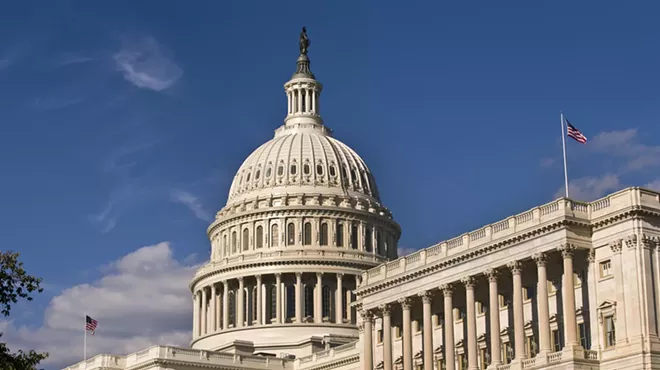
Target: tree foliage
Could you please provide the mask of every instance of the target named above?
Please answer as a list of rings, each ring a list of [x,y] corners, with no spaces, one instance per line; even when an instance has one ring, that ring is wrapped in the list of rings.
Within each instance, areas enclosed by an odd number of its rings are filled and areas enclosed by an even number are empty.
[[[31,301],[33,292],[42,292],[43,290],[40,286],[42,279],[27,274],[23,267],[23,263],[18,260],[19,254],[11,251],[3,252],[0,251],[0,311],[5,318],[10,315],[12,305],[17,303],[21,299]],[[12,354],[5,343],[0,342],[0,370],[34,370],[38,364],[49,355],[46,353],[38,353],[33,350],[26,352],[21,350]],[[0,340],[1,342],[2,333],[0,333]]]

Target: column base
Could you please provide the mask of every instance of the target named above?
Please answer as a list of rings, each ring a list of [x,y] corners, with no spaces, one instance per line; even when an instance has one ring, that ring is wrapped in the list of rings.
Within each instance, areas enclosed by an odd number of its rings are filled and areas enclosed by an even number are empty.
[[[562,350],[562,360],[565,359],[584,359],[584,349],[582,348],[580,344],[566,344]]]
[[[486,369],[489,370],[497,370],[497,367],[502,365],[502,362],[500,361],[496,362],[492,362],[488,365]]]
[[[534,358],[535,358],[535,366],[540,365],[544,365],[548,363],[548,355],[553,352],[547,350],[543,350],[538,352]]]

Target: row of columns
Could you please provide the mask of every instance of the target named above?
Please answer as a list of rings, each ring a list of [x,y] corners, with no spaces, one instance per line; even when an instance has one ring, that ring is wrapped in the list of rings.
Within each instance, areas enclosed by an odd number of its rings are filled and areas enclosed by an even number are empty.
[[[316,91],[310,88],[294,88],[287,91],[288,105],[288,114],[303,113],[314,113],[318,115],[319,113],[317,101],[317,95]]]
[[[193,326],[193,333],[195,337],[202,336],[220,330],[230,330],[230,322],[229,318],[230,310],[229,303],[230,281],[225,279],[222,283],[222,291],[216,283],[207,287],[203,287],[196,291],[194,295]],[[349,308],[352,301],[352,293],[348,290],[344,298],[344,273],[336,273],[335,304],[335,324],[344,324],[344,301]],[[246,320],[245,316],[246,310],[244,304],[245,296],[245,277],[237,277],[238,287],[235,293],[235,328],[241,328],[247,320],[249,326],[252,319]],[[267,284],[271,289],[275,289],[276,303],[275,301],[274,323],[285,323],[285,318],[282,311],[283,307],[282,301],[284,294],[283,288],[282,273],[275,273],[274,284]],[[294,318],[297,323],[303,323],[303,272],[295,272],[294,292],[295,296]],[[316,279],[314,294],[314,323],[323,323],[323,299],[322,294],[324,273],[315,273]],[[264,314],[263,310],[265,301],[262,292],[264,284],[261,275],[255,275],[256,285],[256,325],[266,324],[263,320]],[[218,303],[220,297],[222,301],[222,328],[218,320]],[[347,309],[347,322],[352,322],[351,310]]]
[[[563,260],[563,282],[562,287],[565,341],[566,347],[572,348],[579,347],[575,309],[575,296],[573,274],[573,253],[575,249],[574,245],[567,244],[559,247]],[[375,310],[366,310],[361,312],[364,329],[363,346],[365,365],[364,370],[373,370],[373,326],[374,314],[378,313],[382,316],[383,334],[383,370],[393,370],[391,327],[391,310],[393,303],[388,303]],[[552,352],[547,283],[547,253],[537,253],[532,256],[537,265],[538,287],[538,318],[540,350],[539,355],[547,354]],[[513,324],[515,345],[514,354],[514,362],[526,358],[523,305],[522,266],[521,261],[513,261],[507,264],[507,268],[512,275],[513,285]],[[496,366],[502,364],[501,351],[498,278],[500,274],[500,269],[489,268],[482,273],[487,277],[489,284],[490,344],[491,364]],[[479,370],[475,302],[475,276],[466,276],[460,280],[465,289],[467,333],[467,352],[468,370]],[[447,370],[455,370],[454,334],[453,299],[455,283],[446,283],[438,287],[443,296],[444,314],[444,356]],[[424,370],[433,370],[433,353],[432,298],[435,291],[426,291],[420,294],[423,306],[423,350]],[[405,297],[397,300],[402,310],[403,330],[403,370],[413,370],[412,332],[411,327],[411,297]]]

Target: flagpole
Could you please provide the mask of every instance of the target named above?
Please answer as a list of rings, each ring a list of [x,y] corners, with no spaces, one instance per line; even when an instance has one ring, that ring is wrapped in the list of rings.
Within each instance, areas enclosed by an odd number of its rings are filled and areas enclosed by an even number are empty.
[[[86,363],[86,348],[87,328],[87,324],[86,320],[87,316],[85,311],[85,316],[84,335],[84,366],[85,370],[87,368]]]
[[[564,175],[565,179],[565,193],[567,199],[569,196],[569,188],[567,170],[567,165],[566,146],[565,139],[564,118],[563,111],[560,112],[561,128],[562,133],[561,135],[562,139],[563,155]]]

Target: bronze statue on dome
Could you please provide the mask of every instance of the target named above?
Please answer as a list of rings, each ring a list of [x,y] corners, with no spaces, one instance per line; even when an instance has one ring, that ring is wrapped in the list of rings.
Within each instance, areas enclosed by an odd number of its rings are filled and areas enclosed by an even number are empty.
[[[299,40],[300,54],[303,55],[307,55],[308,49],[311,43],[307,35],[306,27],[302,27],[302,30],[300,34],[300,42]]]

